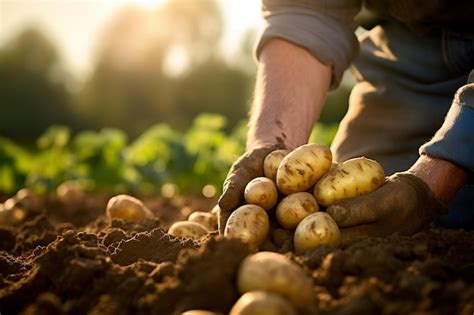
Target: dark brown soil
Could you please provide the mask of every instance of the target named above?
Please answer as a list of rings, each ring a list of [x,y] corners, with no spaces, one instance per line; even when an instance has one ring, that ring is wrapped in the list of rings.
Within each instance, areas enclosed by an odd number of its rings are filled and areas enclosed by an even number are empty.
[[[51,197],[42,198],[36,206],[28,211],[27,219],[19,225],[0,228],[0,314],[177,314],[188,309],[203,309],[226,314],[239,296],[235,284],[236,273],[241,260],[250,253],[248,247],[236,240],[224,240],[213,234],[201,243],[172,237],[164,233],[171,222],[184,219],[190,212],[210,210],[216,201],[191,196],[172,199],[143,199],[156,215],[156,219],[132,223],[119,220],[107,221],[104,215],[105,204],[109,196],[87,196],[83,202],[67,205]],[[412,237],[369,238],[340,248],[320,248],[303,256],[287,255],[302,266],[314,280],[314,303],[299,314],[457,314],[472,315],[474,311],[474,232],[433,227]],[[264,249],[286,252],[292,249],[286,232],[278,231],[273,234],[276,245],[269,242],[264,243]]]

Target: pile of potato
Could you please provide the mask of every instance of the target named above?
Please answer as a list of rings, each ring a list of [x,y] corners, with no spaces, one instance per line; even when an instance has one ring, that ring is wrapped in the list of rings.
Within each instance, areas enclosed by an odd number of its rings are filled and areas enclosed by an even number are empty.
[[[190,214],[187,221],[179,221],[172,224],[168,230],[168,234],[177,237],[191,238],[197,240],[202,238],[211,232],[217,230],[217,212],[218,208],[216,207],[210,212],[205,212],[197,211]],[[106,209],[106,214],[109,220],[116,218],[131,221],[138,221],[153,217],[152,211],[147,208],[142,201],[129,195],[122,194],[113,197],[109,200]]]
[[[241,295],[231,309],[229,315],[296,315],[300,311],[308,308],[312,305],[313,297],[312,280],[301,267],[284,256],[280,254],[271,252],[261,252],[247,256],[240,265],[237,274],[237,289]],[[192,310],[182,313],[182,315],[217,315],[217,313],[201,310]]]
[[[336,201],[369,193],[383,184],[385,177],[383,169],[378,162],[363,157],[351,159],[341,164],[333,163],[330,149],[324,145],[316,144],[308,144],[299,147],[292,151],[286,150],[277,150],[272,152],[266,157],[263,165],[264,177],[258,177],[249,182],[245,189],[244,197],[247,204],[243,205],[235,210],[230,217],[225,228],[224,236],[237,237],[248,243],[255,248],[262,244],[269,237],[270,221],[270,216],[275,216],[280,228],[276,230],[280,234],[294,234],[293,242],[295,250],[301,253],[321,245],[337,245],[340,237],[340,232],[336,223],[326,212],[320,211],[320,207],[328,207]],[[274,244],[278,242],[273,232]]]
[[[224,230],[224,236],[238,238],[249,244],[252,248],[256,249],[269,239],[280,248],[285,239],[292,238],[293,246],[298,254],[322,245],[337,245],[340,240],[340,231],[335,221],[322,209],[340,200],[370,193],[384,183],[385,175],[383,169],[376,161],[361,157],[348,160],[340,164],[333,163],[330,149],[326,146],[318,144],[307,144],[292,150],[275,150],[266,157],[263,164],[264,177],[256,177],[248,183],[244,192],[245,204],[234,210],[228,220]],[[186,221],[175,222],[168,230],[168,234],[178,237],[185,237],[199,240],[217,229],[217,219],[218,205],[210,212],[193,212]],[[124,195],[120,195],[111,199],[107,207],[107,214],[110,219],[114,217],[130,220],[140,220],[152,216],[150,211],[140,200]],[[273,217],[279,225],[270,233],[270,222]]]

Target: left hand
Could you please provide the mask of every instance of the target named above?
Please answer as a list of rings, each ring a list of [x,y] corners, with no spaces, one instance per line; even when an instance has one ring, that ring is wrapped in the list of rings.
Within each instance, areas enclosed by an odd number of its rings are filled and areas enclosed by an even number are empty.
[[[428,185],[418,177],[408,172],[394,174],[387,178],[385,183],[381,187],[369,194],[340,201],[328,207],[327,212],[336,222],[341,229],[341,243],[346,243],[365,236],[385,236],[397,232],[402,235],[411,235],[419,231],[428,224],[433,221],[440,215],[447,212],[445,206],[435,198]]]

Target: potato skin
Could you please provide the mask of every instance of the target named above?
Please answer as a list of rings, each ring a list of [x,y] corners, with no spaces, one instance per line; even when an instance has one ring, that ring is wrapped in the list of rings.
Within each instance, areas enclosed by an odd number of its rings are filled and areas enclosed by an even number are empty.
[[[120,218],[125,220],[134,221],[144,220],[153,216],[150,210],[144,205],[142,201],[129,195],[122,194],[113,197],[109,200],[106,209],[106,214],[109,220],[111,220],[114,218]]]
[[[280,149],[270,152],[265,158],[263,166],[264,172],[265,177],[266,177],[276,182],[276,178],[277,170],[280,164],[284,157],[290,153],[292,151],[285,149]]]
[[[168,230],[168,234],[176,237],[191,238],[195,240],[198,240],[209,233],[209,230],[204,226],[198,223],[190,221],[179,221],[172,224]]]
[[[214,214],[209,212],[196,211],[196,212],[191,213],[188,218],[188,221],[195,222],[200,224],[207,228],[209,231],[213,231],[217,229],[217,215]]]
[[[257,177],[250,181],[245,187],[244,196],[247,203],[257,205],[267,210],[271,209],[276,204],[278,196],[278,192],[274,182],[270,179],[265,177]]]
[[[248,292],[241,296],[231,309],[230,315],[297,315],[296,311],[290,303],[282,297],[273,293],[261,291],[254,291],[252,292]]]
[[[287,195],[292,193],[306,191],[312,187],[332,166],[332,155],[330,150],[327,146],[319,144],[307,144],[297,148],[286,156],[281,162],[277,171],[276,183],[279,190],[283,193]]]
[[[280,225],[284,228],[290,230],[294,230],[296,227],[306,216],[319,210],[319,206],[314,198],[310,193],[304,192],[297,192],[299,193],[294,193],[287,196],[281,200],[276,209],[276,217]]]
[[[295,306],[299,308],[307,306],[311,303],[312,297],[312,281],[299,266],[292,262],[283,255],[271,252],[260,252],[249,256],[244,259],[239,268],[237,279],[237,286],[241,294],[248,292],[261,290],[278,294],[286,298]]]
[[[238,238],[254,247],[256,247],[263,243],[269,231],[269,219],[267,213],[262,207],[255,205],[244,205],[233,211],[226,224],[224,232],[224,237],[234,237]]]
[[[297,253],[303,253],[308,250],[315,248],[322,245],[338,245],[340,240],[340,231],[336,223],[331,216],[324,212],[316,212],[311,214],[301,221],[295,230],[294,241],[294,245]]]
[[[327,207],[337,201],[342,199],[354,197],[366,194],[372,192],[383,184],[385,179],[384,171],[381,165],[376,161],[362,157],[348,160],[334,168],[323,177],[316,185],[313,192],[316,199],[319,204]]]

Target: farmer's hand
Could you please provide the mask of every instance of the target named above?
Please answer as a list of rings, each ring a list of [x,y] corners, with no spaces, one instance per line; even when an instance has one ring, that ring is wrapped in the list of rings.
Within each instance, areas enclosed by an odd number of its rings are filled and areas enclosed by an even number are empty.
[[[372,193],[362,196],[343,200],[332,205],[326,211],[332,216],[341,229],[341,242],[345,243],[364,236],[384,236],[397,232],[403,235],[412,235],[434,220],[440,215],[446,212],[446,208],[433,194],[429,187],[423,180],[409,172],[402,172],[388,177],[383,185]]]
[[[218,201],[220,209],[218,216],[218,220],[219,230],[221,234],[223,233],[227,220],[234,209],[243,204],[244,198],[244,191],[248,182],[257,177],[263,176],[263,163],[266,156],[274,150],[284,148],[284,144],[275,144],[271,145],[265,145],[248,151],[240,157],[237,160],[232,166],[223,185],[223,193]]]

